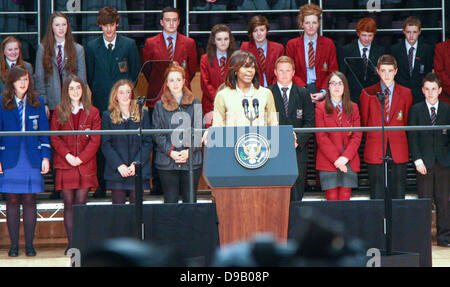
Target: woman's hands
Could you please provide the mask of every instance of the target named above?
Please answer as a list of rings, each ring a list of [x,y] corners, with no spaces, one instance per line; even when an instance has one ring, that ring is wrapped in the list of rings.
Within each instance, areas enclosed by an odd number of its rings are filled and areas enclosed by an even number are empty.
[[[348,170],[346,164],[348,163],[349,159],[343,156],[341,156],[334,162],[334,166],[341,171],[345,173],[347,173]]]
[[[171,151],[169,156],[177,163],[184,163],[188,160],[189,156],[189,152],[188,149],[183,150],[178,152],[176,151]]]
[[[44,158],[42,161],[41,174],[45,174],[49,172],[50,168],[50,162],[48,158]]]
[[[135,174],[135,164],[134,162],[129,166],[128,166],[124,164],[121,165],[117,168],[122,177],[127,177],[136,175]]]
[[[66,154],[65,158],[66,160],[70,165],[75,167],[81,165],[83,163],[79,157],[76,157],[69,153],[67,154]]]

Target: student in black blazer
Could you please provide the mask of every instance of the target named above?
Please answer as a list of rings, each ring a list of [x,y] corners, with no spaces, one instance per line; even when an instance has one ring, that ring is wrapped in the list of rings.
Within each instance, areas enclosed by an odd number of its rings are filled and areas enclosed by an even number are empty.
[[[314,107],[307,89],[296,85],[291,81],[295,73],[295,65],[293,60],[287,56],[282,56],[276,60],[274,72],[277,78],[277,83],[269,87],[273,94],[280,125],[291,125],[295,128],[299,128],[314,127]],[[298,133],[296,136],[296,147],[298,171],[299,175],[291,190],[291,201],[301,201],[303,197],[305,186],[305,181],[307,162],[307,142],[311,134],[307,133]]]
[[[448,130],[439,130],[433,131],[430,130],[426,131],[412,131],[408,132],[408,138],[411,156],[417,171],[417,183],[418,193],[420,198],[434,198],[437,214],[437,242],[439,246],[443,246],[450,247],[450,204],[449,200],[450,192],[450,150],[449,148],[450,138]],[[416,104],[411,108],[409,113],[408,124],[421,126],[428,125],[450,125],[450,105],[438,100],[439,95],[442,90],[441,82],[437,76],[433,73],[428,73],[424,79],[422,89],[426,100]]]
[[[375,68],[380,56],[385,54],[385,50],[384,47],[378,45],[373,42],[377,29],[376,22],[371,18],[366,17],[358,21],[356,29],[358,40],[344,46],[340,50],[338,54],[338,62],[340,71],[345,75],[348,80],[351,100],[359,105],[359,99],[362,89],[373,85],[379,81],[378,73],[377,75]],[[365,65],[364,57],[366,53],[367,63]],[[347,61],[344,59],[349,58]]]
[[[106,185],[106,189],[112,191],[112,204],[122,204],[126,202],[127,191],[129,194],[131,203],[135,203],[136,198],[135,191],[135,163],[139,161],[143,165],[142,169],[143,177],[143,189],[150,189],[151,168],[150,167],[150,152],[152,148],[152,139],[151,135],[146,135],[142,136],[142,147],[140,144],[141,136],[135,134],[131,135],[102,135],[101,149],[106,159],[105,165],[104,178]],[[113,87],[111,93],[108,111],[103,112],[102,117],[102,129],[107,130],[134,130],[139,128],[142,120],[142,129],[150,129],[150,121],[148,112],[145,108],[139,113],[139,107],[133,93],[133,84],[128,80],[124,79],[118,81]]]
[[[391,47],[391,53],[396,59],[398,67],[398,72],[395,78],[396,82],[403,86],[410,88],[413,96],[413,105],[424,100],[424,96],[422,92],[422,80],[433,68],[434,49],[429,45],[418,38],[421,32],[421,23],[418,18],[411,16],[406,19],[403,24],[403,32],[405,36],[405,40],[399,42]]]

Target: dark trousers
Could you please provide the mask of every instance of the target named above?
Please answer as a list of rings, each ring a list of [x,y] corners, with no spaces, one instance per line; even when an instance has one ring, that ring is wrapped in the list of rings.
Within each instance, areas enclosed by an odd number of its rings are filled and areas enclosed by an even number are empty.
[[[391,167],[388,173],[390,176],[390,182],[392,198],[395,199],[405,199],[405,194],[406,174],[407,176],[406,167],[407,169],[406,163],[397,164],[391,161]],[[384,164],[368,164],[368,172],[370,192],[370,199],[384,199],[385,197],[384,182],[383,178],[384,170]],[[389,145],[387,145],[387,155],[391,157],[391,153]]]
[[[296,150],[297,156],[298,176],[294,184],[291,189],[290,201],[301,201],[304,195],[306,170],[307,166],[306,158],[302,158],[301,151],[298,149]],[[304,148],[306,149],[306,145]]]
[[[179,199],[180,193],[184,203],[189,201],[189,170],[164,170],[158,169],[159,176],[164,197],[164,203],[177,203]],[[196,195],[200,176],[201,172],[201,168],[193,169],[194,179],[194,202],[196,202]]]
[[[433,199],[436,207],[437,240],[444,243],[450,243],[450,190],[450,167],[444,167],[437,162],[436,162],[432,168],[427,168],[427,174],[423,175],[417,172],[417,187],[419,198],[428,198]]]

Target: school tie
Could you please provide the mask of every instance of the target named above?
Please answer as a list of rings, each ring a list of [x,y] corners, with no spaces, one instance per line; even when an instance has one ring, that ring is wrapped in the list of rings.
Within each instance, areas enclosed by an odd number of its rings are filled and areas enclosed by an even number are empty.
[[[413,68],[413,61],[414,47],[410,47],[408,54],[408,58],[409,72],[410,77],[412,76]]]
[[[364,79],[366,79],[367,72],[368,60],[366,52],[367,52],[368,48],[364,47],[363,49],[363,53],[362,57],[363,61],[363,67]]]
[[[220,66],[219,64],[220,74],[221,80],[223,80],[225,75],[224,72],[225,74],[225,68],[226,60],[225,56],[222,56],[220,59]]]
[[[313,41],[309,42],[308,59],[308,61],[309,69],[313,69],[315,65],[315,59],[314,54]]]
[[[429,108],[431,109],[431,121],[433,126],[436,125],[436,108],[434,107]]]
[[[19,126],[21,131],[22,131],[23,113],[24,108],[23,101],[24,100],[20,100],[18,104],[19,121]]]
[[[62,76],[63,65],[62,52],[62,45],[58,45],[57,63],[57,65],[60,76]]]
[[[386,122],[388,121],[389,117],[389,90],[387,87],[384,92],[385,94],[385,101],[384,106],[386,118]]]
[[[12,63],[10,66],[10,70],[11,70],[15,67],[15,63]]]
[[[264,50],[261,48],[256,49],[258,50],[259,59],[261,71],[263,73],[265,73],[266,65],[266,59],[264,54]]]
[[[342,113],[341,109],[339,105],[336,105],[335,109],[336,108],[337,115],[339,122],[340,126],[342,126]]]
[[[167,48],[169,59],[173,61],[174,57],[173,52],[173,44],[172,40],[173,38],[169,36],[167,39],[168,41],[168,46]]]
[[[286,116],[288,116],[288,103],[289,105],[288,101],[287,92],[289,88],[287,87],[282,87],[281,89],[283,93],[282,93],[284,108]]]

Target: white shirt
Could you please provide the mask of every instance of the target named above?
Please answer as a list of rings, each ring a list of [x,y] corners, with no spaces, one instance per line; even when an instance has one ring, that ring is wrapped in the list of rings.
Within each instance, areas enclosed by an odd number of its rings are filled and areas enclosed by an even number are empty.
[[[366,55],[368,59],[369,57],[369,56],[371,45],[367,46],[367,47],[362,44],[358,38],[358,45],[360,52],[361,57],[363,57],[364,52],[363,49],[366,48],[367,48]]]
[[[413,47],[414,47],[413,54],[412,68],[414,68],[415,59],[417,50],[418,43],[418,39],[413,46],[410,45],[408,41],[405,38],[405,44],[407,56],[409,55],[409,49],[412,47]]]
[[[74,107],[72,104],[72,114],[76,114],[80,111],[78,110],[84,110],[84,108],[82,102],[79,102],[81,103],[77,106],[79,107]]]
[[[103,36],[103,38],[105,45],[106,49],[108,49],[108,45],[110,44],[114,45],[112,46],[112,50],[114,50],[116,44],[117,36],[117,34],[114,39],[111,42],[107,41]]]
[[[283,92],[281,88],[283,87],[287,87],[288,89],[286,93],[287,95],[287,99],[289,103],[291,88],[292,90],[292,83],[293,85],[292,81],[288,86],[285,86],[281,85],[278,81],[277,84],[279,88],[281,95],[283,95]]]
[[[430,115],[430,119],[431,117],[431,107],[435,107],[435,112],[437,116],[438,110],[439,101],[438,101],[433,105],[432,105],[427,101],[425,101]]]
[[[65,58],[64,56],[65,56],[64,52],[65,40],[64,41],[60,43],[56,42],[55,45],[55,59],[57,56],[59,51],[58,49],[58,45],[61,45],[62,59],[63,63]]]
[[[15,96],[15,99],[17,107],[19,106],[19,102],[22,101],[23,102],[23,106],[22,121],[22,130],[20,131],[25,131],[25,123],[26,107],[26,94],[21,101],[17,96]]]

